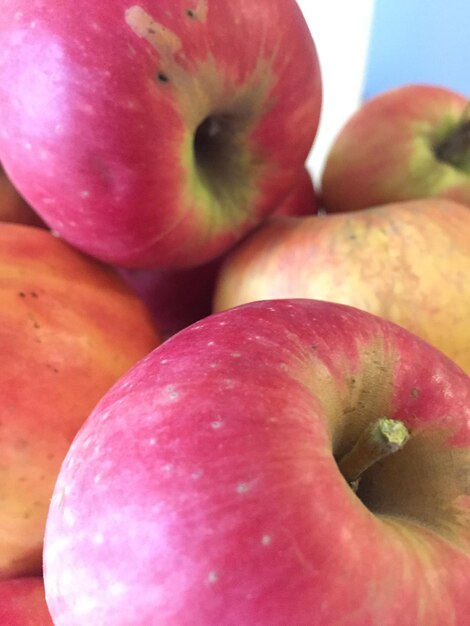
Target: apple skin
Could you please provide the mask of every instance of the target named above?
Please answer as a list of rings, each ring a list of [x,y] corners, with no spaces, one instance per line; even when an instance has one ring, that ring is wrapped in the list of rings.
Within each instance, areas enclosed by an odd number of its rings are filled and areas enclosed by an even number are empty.
[[[105,395],[75,439],[61,469],[48,515],[44,553],[46,598],[55,626],[108,625],[205,626],[209,625],[304,626],[397,626],[464,625],[470,612],[470,531],[469,527],[470,379],[460,368],[435,349],[394,324],[351,307],[312,300],[283,300],[252,303],[210,316],[173,336],[138,364]],[[341,475],[334,459],[346,453],[367,423],[382,415],[403,420],[413,435],[405,448],[372,468],[364,477],[368,509]]]
[[[42,569],[42,546],[47,510],[59,468],[74,436],[94,406],[111,385],[134,364],[158,345],[159,337],[149,313],[141,302],[112,270],[85,256],[45,230],[13,224],[0,224],[0,344],[1,348],[0,407],[0,579],[40,573]]]
[[[9,222],[39,226],[44,224],[41,219],[19,194],[9,179],[0,164],[0,222]]]
[[[0,623],[4,626],[54,626],[48,610],[45,598],[44,586],[42,577],[29,577],[0,581]]]
[[[437,158],[434,151],[436,145],[453,131],[459,123],[469,102],[465,96],[447,89],[430,85],[408,85],[387,91],[365,102],[339,132],[330,149],[321,178],[321,195],[327,212],[351,211],[387,203],[431,197],[442,197],[470,206],[470,141],[467,129],[467,152],[466,163],[459,168]]]
[[[48,225],[76,247],[109,263],[129,267],[161,267],[194,266],[216,258],[268,215],[289,191],[307,157],[317,130],[321,105],[321,76],[315,45],[297,2],[290,0],[244,0],[155,0],[99,2],[92,0],[14,0],[3,5],[0,31],[0,158],[15,185]]]
[[[211,313],[215,287],[220,266],[227,256],[227,252],[211,261],[195,268],[166,269],[134,269],[118,268],[119,272],[125,281],[145,303],[152,314],[165,339]],[[275,212],[276,215],[304,215],[317,213],[319,204],[311,176],[304,167],[295,186]]]
[[[214,293],[213,310],[218,311],[254,300],[301,297],[332,301],[350,305],[380,316],[399,324],[441,350],[470,374],[470,288],[468,278],[470,274],[470,214],[467,207],[445,199],[427,199],[385,205],[356,212],[297,218],[271,219],[228,255],[219,271]]]

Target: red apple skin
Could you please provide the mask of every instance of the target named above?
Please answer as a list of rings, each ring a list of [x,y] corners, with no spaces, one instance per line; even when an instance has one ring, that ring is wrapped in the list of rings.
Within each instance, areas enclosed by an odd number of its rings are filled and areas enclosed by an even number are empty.
[[[94,0],[14,0],[4,5],[0,27],[0,156],[17,188],[50,226],[75,246],[105,261],[126,267],[193,266],[214,259],[263,219],[286,195],[307,157],[317,130],[321,104],[321,79],[317,53],[308,27],[295,0],[236,0],[157,0],[98,2]],[[197,128],[213,114],[230,127],[230,143],[225,155],[223,176],[213,176],[210,187],[195,160],[194,144]]]
[[[54,626],[48,610],[45,598],[44,586],[42,577],[28,577],[8,580],[0,582],[0,623],[3,626]]]
[[[19,194],[0,165],[0,222],[9,222],[39,226],[44,224],[41,219]]]
[[[41,573],[43,537],[47,511],[58,471],[72,439],[90,412],[102,396],[122,374],[159,344],[159,337],[149,313],[141,302],[112,270],[85,256],[45,230],[13,224],[0,224],[0,340],[1,352],[0,395],[0,579]]]
[[[164,269],[157,268],[144,270],[119,268],[119,272],[128,285],[138,294],[151,312],[165,339],[211,313],[215,287],[220,267],[227,256],[227,252],[217,258],[196,268]],[[299,179],[294,188],[276,210],[275,215],[312,215],[317,213],[319,206],[318,200],[310,173],[304,168],[299,175]]]
[[[44,552],[46,599],[56,626],[107,625],[205,626],[210,625],[303,626],[423,626],[465,625],[470,611],[470,546],[469,511],[470,381],[465,373],[438,351],[396,325],[348,306],[310,300],[284,300],[252,303],[208,317],[173,336],[127,374],[104,397],[73,442],[59,476],[48,516]],[[349,449],[367,423],[381,415],[403,420],[413,435],[404,449],[372,468],[368,487],[373,503],[370,510],[355,496],[334,461]]]
[[[459,123],[469,102],[465,96],[447,89],[430,85],[408,85],[387,91],[365,102],[343,127],[334,141],[326,160],[321,180],[321,194],[325,209],[329,212],[351,211],[392,202],[432,197],[446,198],[470,206],[470,146],[465,169],[459,169],[437,159],[434,153],[434,145]]]
[[[445,199],[426,199],[389,204],[359,211],[297,218],[271,218],[227,255],[218,272],[213,299],[213,310],[218,311],[255,300],[301,297],[332,301],[357,307],[395,322],[438,348],[470,374],[470,285],[467,278],[470,274],[470,214],[466,206]]]
[[[276,215],[310,215],[317,214],[320,208],[320,201],[311,175],[307,168],[303,168],[299,173],[298,179],[291,191],[276,209],[273,214]]]

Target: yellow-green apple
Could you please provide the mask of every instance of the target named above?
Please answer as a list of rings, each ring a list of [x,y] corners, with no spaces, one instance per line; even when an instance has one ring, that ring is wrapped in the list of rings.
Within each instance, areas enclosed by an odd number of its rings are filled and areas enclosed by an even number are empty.
[[[39,217],[19,194],[9,179],[0,164],[0,222],[9,222],[26,224],[39,226],[43,223]]]
[[[294,183],[299,167],[303,167],[316,133],[321,105],[321,77],[316,49],[308,27],[295,0],[115,0],[101,3],[94,0],[13,0],[3,5],[0,31],[0,157],[16,186],[47,223],[75,246],[107,262],[129,267],[198,265],[215,258],[275,209]]]
[[[447,198],[470,206],[470,102],[464,95],[448,89],[431,85],[413,84],[389,90],[365,102],[347,122],[334,141],[327,157],[321,180],[322,198],[327,211],[345,211],[361,209],[384,203],[432,197]]]
[[[109,625],[212,626],[307,626],[422,626],[465,625],[470,613],[470,409],[470,379],[455,363],[401,327],[352,307],[307,299],[255,302],[212,315],[173,336],[133,368],[103,398],[76,437],[61,468],[48,515],[44,553],[46,598],[55,626]]]
[[[198,267],[173,269],[134,269],[118,268],[119,272],[126,282],[147,305],[164,337],[168,337],[211,313],[215,286],[219,269],[228,252]],[[312,179],[305,167],[299,174],[299,180],[290,193],[275,211],[275,215],[300,215],[317,213],[319,205]]]
[[[401,325],[440,349],[470,373],[470,283],[470,213],[466,206],[444,199],[426,199],[386,205],[355,212],[296,218],[272,218],[227,256],[219,272],[214,292],[214,310],[220,310],[250,301],[274,298],[306,297],[348,304],[381,316]]]
[[[0,473],[0,579],[41,572],[42,545],[47,509],[60,465],[75,434],[96,403],[117,379],[158,344],[158,336],[149,313],[141,302],[112,270],[85,256],[44,229],[5,223],[0,225]]]
[[[0,623],[3,626],[54,626],[46,604],[43,580],[41,576],[35,577],[27,577],[0,581]]]

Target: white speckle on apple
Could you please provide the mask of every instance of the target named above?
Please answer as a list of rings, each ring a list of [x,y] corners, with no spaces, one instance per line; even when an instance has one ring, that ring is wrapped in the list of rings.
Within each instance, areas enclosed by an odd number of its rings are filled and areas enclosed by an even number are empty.
[[[71,527],[74,526],[75,522],[75,517],[70,507],[65,507],[63,513],[64,521],[66,525]]]
[[[202,477],[203,473],[204,472],[200,469],[199,469],[195,471],[191,474],[191,476],[193,480],[197,480]]]
[[[89,198],[90,194],[91,193],[87,190],[82,190],[80,193],[80,197],[84,199]]]
[[[149,445],[153,446],[155,445],[157,440],[155,440],[157,439],[153,437],[149,439]]]
[[[100,482],[101,478],[101,474],[99,473],[95,475],[93,481],[94,479],[94,483],[96,483]]]
[[[30,151],[32,147],[30,142],[26,141],[25,140],[24,145],[25,149],[29,151]]]
[[[209,364],[209,367],[214,368],[218,367],[217,366],[217,363],[215,362],[213,362]]]
[[[32,21],[30,24],[30,28],[33,29],[36,27],[37,23],[36,21]]]
[[[173,465],[168,463],[162,466],[162,471],[167,472],[165,473],[170,473],[173,469]]]
[[[270,535],[263,535],[261,541],[262,545],[265,546],[269,545],[270,544],[272,539]]]
[[[208,582],[211,584],[213,584],[217,582],[219,578],[218,573],[215,571],[211,571],[208,575]]]
[[[23,16],[23,13],[21,11],[17,11],[14,16],[15,20],[19,21]]]
[[[239,352],[235,352],[231,353],[231,355],[233,358],[239,358],[241,357],[241,353]]]
[[[214,420],[216,421],[211,422],[211,427],[214,429],[219,429],[222,427],[223,423],[223,422],[219,420]]]
[[[219,324],[219,326],[224,326],[226,325],[226,321],[220,321]]]
[[[179,398],[179,394],[176,390],[176,389],[175,385],[171,384],[170,384],[166,386],[165,389],[168,394],[170,398],[170,399],[175,400]]]
[[[246,493],[250,490],[250,486],[248,483],[244,482],[240,483],[239,483],[236,488],[237,493],[242,494]]]
[[[235,384],[235,382],[231,379],[224,379],[223,383],[224,387],[230,389],[230,388],[234,388]]]
[[[215,342],[213,341],[209,341],[207,344],[207,346],[211,346],[215,345]]]
[[[62,124],[58,123],[59,124],[56,124],[54,129],[56,133],[57,134],[61,134],[63,132],[64,128]]]
[[[100,545],[104,543],[104,535],[100,532],[96,532],[93,536],[93,543],[97,545]]]
[[[160,364],[164,364],[168,363],[168,359],[164,358],[165,359],[160,359]]]

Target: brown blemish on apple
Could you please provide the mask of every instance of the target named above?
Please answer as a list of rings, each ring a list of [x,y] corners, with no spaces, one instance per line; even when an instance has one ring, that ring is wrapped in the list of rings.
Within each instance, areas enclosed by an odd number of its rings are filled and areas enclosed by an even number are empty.
[[[199,0],[199,1],[195,9],[187,9],[186,14],[190,19],[197,20],[204,23],[207,19],[208,9],[208,0]]]
[[[163,61],[168,59],[172,60],[173,56],[182,48],[182,43],[180,38],[173,32],[161,24],[155,21],[145,10],[138,6],[134,6],[126,10],[125,15],[125,20],[130,27],[138,36],[146,39],[159,54]]]

